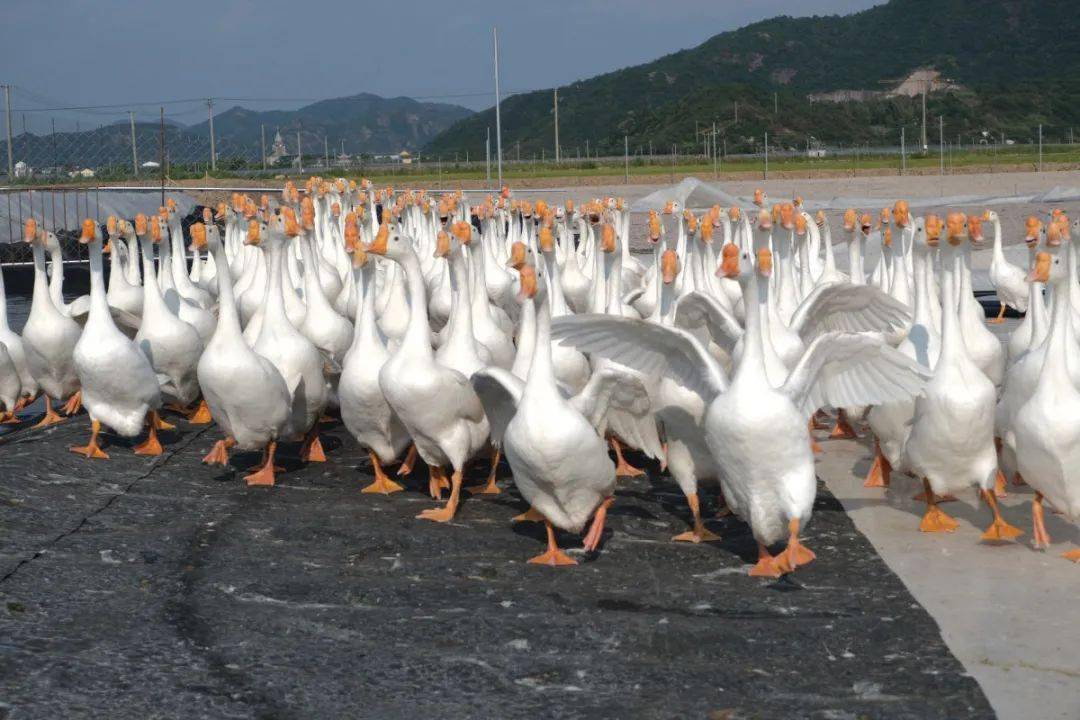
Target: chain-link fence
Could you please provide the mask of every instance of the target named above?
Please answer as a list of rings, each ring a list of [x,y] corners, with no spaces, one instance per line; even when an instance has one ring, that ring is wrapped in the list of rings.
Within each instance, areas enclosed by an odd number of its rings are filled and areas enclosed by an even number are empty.
[[[10,185],[128,182],[166,179],[266,177],[305,173],[432,179],[496,179],[495,146],[478,137],[480,152],[424,153],[422,138],[413,137],[410,152],[399,149],[382,154],[363,151],[368,128],[311,129],[283,116],[281,125],[268,125],[274,116],[247,111],[241,108],[276,109],[283,101],[251,99],[191,99],[128,107],[34,107],[35,94],[17,87],[18,101],[6,125],[0,181]],[[687,121],[689,128],[681,142],[660,141],[645,135],[623,136],[617,131],[554,146],[508,140],[502,147],[503,178],[572,175],[657,177],[691,173],[719,177],[729,174],[805,173],[806,177],[847,172],[946,173],[976,165],[990,172],[1019,169],[1040,170],[1080,162],[1080,147],[1073,145],[1073,127],[1044,125],[1007,131],[973,130],[970,120],[928,117],[925,124],[898,117],[895,125],[869,124],[862,135],[873,140],[841,141],[833,128],[821,126],[816,133],[787,129],[782,111],[768,120],[704,121]],[[230,102],[242,107],[219,113]],[[827,124],[827,113],[817,118]]]

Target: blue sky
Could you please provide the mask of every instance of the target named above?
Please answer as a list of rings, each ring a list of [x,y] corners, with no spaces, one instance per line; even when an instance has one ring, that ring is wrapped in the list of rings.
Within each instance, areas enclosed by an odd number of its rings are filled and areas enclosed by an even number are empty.
[[[491,26],[499,25],[503,93],[551,87],[644,61],[698,44],[714,34],[776,15],[844,14],[879,4],[882,0],[618,0],[504,2],[405,0],[372,3],[365,0],[324,0],[317,2],[259,0],[4,0],[0,15],[0,82],[16,85],[15,108],[124,103],[207,97],[264,99],[260,102],[219,101],[218,111],[238,103],[255,109],[288,108],[306,104],[300,99],[337,97],[363,91],[454,102],[479,110],[494,103],[491,73]],[[126,118],[125,109],[103,111],[48,113],[61,125],[82,117],[86,123]],[[198,122],[205,114],[205,105],[171,105],[166,111],[180,122]],[[28,113],[31,130],[46,114]]]

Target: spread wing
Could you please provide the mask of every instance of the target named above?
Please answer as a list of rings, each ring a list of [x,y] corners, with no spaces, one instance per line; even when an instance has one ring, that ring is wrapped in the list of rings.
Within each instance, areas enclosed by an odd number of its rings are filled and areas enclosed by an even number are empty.
[[[685,330],[661,325],[645,320],[596,314],[586,314],[556,318],[552,323],[552,339],[563,345],[573,347],[581,352],[608,358],[639,372],[649,378],[666,377],[689,391],[697,393],[707,403],[728,388],[728,380],[722,368],[699,341]]]
[[[676,308],[674,321],[678,327],[690,330],[695,330],[703,326],[707,328],[714,342],[730,354],[745,331],[743,326],[735,316],[713,297],[699,291],[694,291],[680,299]]]
[[[577,395],[569,399],[570,404],[582,414],[601,434],[607,423],[609,410],[619,411],[631,422],[635,424],[642,422],[655,424],[651,411],[652,407],[648,393],[639,375],[620,366],[604,362],[592,374],[588,382]],[[637,435],[648,435],[648,433],[633,432]],[[623,438],[630,442],[631,438]]]
[[[911,311],[903,304],[873,286],[838,282],[821,285],[814,289],[799,306],[793,316],[790,326],[807,344],[823,332],[874,332],[891,333],[900,331],[911,322]]]
[[[516,413],[525,384],[510,372],[502,368],[494,367],[487,367],[472,374],[471,381],[473,388],[483,407],[489,422],[492,442],[500,443],[507,426]]]
[[[931,371],[885,343],[880,337],[859,333],[827,332],[815,338],[781,388],[808,417],[823,406],[849,407],[899,401],[921,393]]]

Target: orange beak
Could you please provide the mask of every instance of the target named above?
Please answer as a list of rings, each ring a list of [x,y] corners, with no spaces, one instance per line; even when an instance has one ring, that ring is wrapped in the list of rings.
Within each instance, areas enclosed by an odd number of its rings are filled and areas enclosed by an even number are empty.
[[[35,240],[37,236],[38,226],[36,221],[34,218],[30,218],[25,221],[24,236],[25,242],[31,242]]]
[[[378,255],[385,255],[388,248],[389,226],[384,223],[379,229],[373,242],[366,248],[366,252]]]
[[[249,223],[247,236],[245,240],[245,244],[248,245],[258,246],[261,242],[260,233],[260,227],[258,222],[252,219]],[[286,216],[286,223],[288,224],[289,220]],[[295,217],[292,222],[295,224]]]
[[[519,268],[520,286],[519,300],[533,299],[537,292],[537,281],[535,269],[531,265],[525,264]]]
[[[601,249],[607,253],[611,253],[615,251],[616,247],[614,226],[605,223],[602,227],[601,240]]]
[[[526,245],[519,241],[512,244],[511,249],[510,256],[506,264],[509,267],[519,270],[526,264]],[[541,230],[541,235],[546,230],[550,236],[550,231],[545,228]]]
[[[190,230],[192,241],[192,249],[201,249],[206,247],[206,227],[202,222],[198,222],[191,225]]]
[[[857,211],[851,208],[850,208],[845,211],[843,218],[843,226],[846,231],[853,231],[855,228],[857,220]]]
[[[94,239],[96,230],[96,223],[91,219],[88,218],[83,221],[81,233],[79,240],[80,243],[84,244],[88,243]]]
[[[721,265],[717,275],[731,279],[738,278],[740,270],[739,263],[739,253],[738,249],[735,245],[729,244],[723,247]]]

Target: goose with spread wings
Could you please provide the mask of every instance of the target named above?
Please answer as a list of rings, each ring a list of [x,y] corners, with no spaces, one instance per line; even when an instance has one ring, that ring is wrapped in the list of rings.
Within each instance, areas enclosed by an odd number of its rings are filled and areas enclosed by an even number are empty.
[[[816,336],[781,385],[773,385],[766,372],[763,349],[762,309],[766,304],[773,253],[762,247],[754,254],[740,253],[740,276],[748,285],[748,295],[758,307],[748,307],[743,353],[731,380],[699,340],[686,331],[631,319],[590,315],[560,318],[553,323],[553,337],[559,342],[598,356],[618,358],[619,362],[647,374],[660,373],[681,384],[686,391],[698,395],[705,407],[702,425],[706,441],[719,466],[724,494],[732,510],[749,523],[758,545],[759,559],[750,574],[775,577],[813,559],[813,554],[799,542],[798,535],[809,519],[817,487],[807,421],[815,410],[825,405],[838,407],[894,401],[920,393],[929,371],[885,344],[879,336],[827,329]],[[768,548],[786,537],[787,549],[774,558]]]

